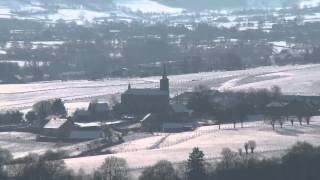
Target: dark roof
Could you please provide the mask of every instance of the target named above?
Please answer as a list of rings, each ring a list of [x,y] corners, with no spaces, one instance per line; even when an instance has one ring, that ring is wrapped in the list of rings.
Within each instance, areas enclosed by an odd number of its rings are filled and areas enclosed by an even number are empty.
[[[124,94],[138,95],[142,95],[157,96],[168,96],[169,94],[169,92],[167,91],[162,91],[159,89],[128,89]]]

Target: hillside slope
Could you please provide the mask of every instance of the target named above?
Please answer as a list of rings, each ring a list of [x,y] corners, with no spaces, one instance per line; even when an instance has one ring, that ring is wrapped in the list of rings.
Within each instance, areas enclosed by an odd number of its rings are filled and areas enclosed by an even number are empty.
[[[231,8],[257,8],[272,7],[276,7],[291,6],[296,5],[300,3],[305,0],[223,0],[225,1],[217,0],[187,0],[189,1],[181,0],[153,0],[169,6],[170,6],[188,9],[210,9]]]

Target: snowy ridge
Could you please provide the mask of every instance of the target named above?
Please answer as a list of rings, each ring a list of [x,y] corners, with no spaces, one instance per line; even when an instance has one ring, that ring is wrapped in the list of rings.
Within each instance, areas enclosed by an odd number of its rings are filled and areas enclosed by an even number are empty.
[[[100,0],[75,2],[70,0],[57,0],[53,1],[47,0],[1,0],[0,5],[0,18],[13,18],[42,20],[51,22],[59,20],[74,21],[79,24],[96,22],[101,18],[106,18],[115,16],[123,20],[129,21],[132,19],[139,19],[139,13],[165,14],[178,15],[188,11],[193,11],[193,8],[184,8],[187,7],[200,6],[202,10],[207,9],[211,10],[228,9],[228,5],[222,6],[206,6],[206,3],[212,4],[211,0],[203,0],[199,2],[194,0],[187,3],[184,1],[174,1],[174,2],[162,0],[157,1],[155,0]],[[289,3],[287,6],[298,6],[301,8],[319,6],[320,0],[298,0]],[[266,5],[275,3],[276,1],[269,2],[264,5],[265,1],[255,0],[257,1],[248,1],[245,7],[265,8]],[[280,8],[284,6],[279,4],[271,7],[278,7]],[[190,6],[185,6],[186,3]],[[175,2],[179,2],[176,5]]]

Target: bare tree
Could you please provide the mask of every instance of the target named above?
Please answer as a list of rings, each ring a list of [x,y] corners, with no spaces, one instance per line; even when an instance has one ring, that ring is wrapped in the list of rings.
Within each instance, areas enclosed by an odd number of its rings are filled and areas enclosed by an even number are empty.
[[[307,125],[311,125],[310,124],[311,117],[310,116],[306,116],[305,119],[307,123]]]
[[[285,120],[283,117],[280,117],[279,122],[281,128],[283,128],[283,127]]]
[[[247,141],[244,145],[244,146],[246,153],[247,154],[248,154],[249,148],[249,143]]]
[[[254,151],[256,147],[256,142],[252,140],[250,140],[249,142],[248,140],[249,147],[251,151],[251,153],[254,153]]]
[[[128,178],[128,167],[127,163],[125,159],[113,157],[108,157],[110,158],[106,158],[105,161],[94,174],[95,178],[95,179],[108,180],[127,180]]]
[[[299,124],[302,126],[303,117],[299,115],[298,118]]]
[[[271,125],[274,131],[275,129],[275,125],[278,117],[276,116],[267,116],[265,120],[266,122],[267,123]]]
[[[139,178],[139,180],[177,180],[179,179],[177,173],[177,172],[171,162],[167,161],[160,161],[155,164],[155,165],[144,170]]]
[[[294,120],[291,116],[290,121],[292,126],[294,126]]]
[[[234,166],[237,162],[239,158],[238,154],[237,153],[232,151],[231,149],[227,148],[223,148],[222,152],[221,153],[222,157],[222,161],[218,164],[218,168],[225,169],[231,168],[234,167]]]

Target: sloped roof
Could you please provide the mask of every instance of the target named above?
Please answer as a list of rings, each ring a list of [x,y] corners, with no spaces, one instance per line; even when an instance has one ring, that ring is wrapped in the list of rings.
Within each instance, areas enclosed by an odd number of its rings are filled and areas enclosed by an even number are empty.
[[[168,96],[169,94],[170,93],[166,91],[162,91],[159,89],[149,89],[145,88],[147,89],[128,89],[124,94],[138,95],[142,95],[157,96]]]
[[[104,123],[99,122],[95,122],[85,123],[76,122],[75,125],[79,127],[100,127],[104,125],[113,125],[120,124],[126,121],[123,121],[119,120],[119,121],[103,122]]]
[[[68,122],[68,120],[66,119],[54,118],[50,120],[44,125],[44,127],[42,128],[47,129],[58,129],[64,125],[64,124]]]

